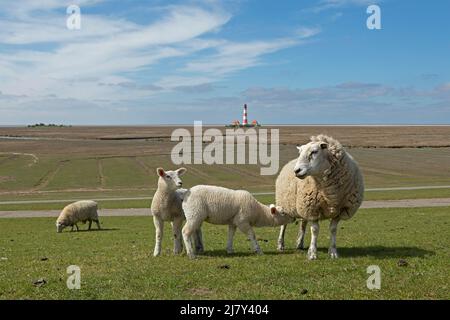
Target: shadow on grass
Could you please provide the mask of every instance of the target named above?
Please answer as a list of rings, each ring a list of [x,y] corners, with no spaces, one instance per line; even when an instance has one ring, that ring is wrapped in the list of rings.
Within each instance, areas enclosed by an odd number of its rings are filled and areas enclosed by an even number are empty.
[[[348,257],[361,257],[368,256],[381,259],[394,258],[417,257],[422,258],[428,255],[435,255],[434,251],[424,249],[416,247],[397,247],[375,246],[368,246],[366,247],[339,247],[337,248],[339,256],[343,258]],[[328,252],[328,248],[318,248],[318,252]]]
[[[380,259],[397,258],[417,257],[422,258],[429,255],[435,255],[434,251],[424,249],[416,247],[397,247],[375,246],[368,246],[366,247],[338,247],[338,253],[341,258],[354,257],[371,257]],[[229,255],[225,250],[207,250],[199,256],[216,257],[240,257],[257,256],[257,254],[252,251],[237,251]],[[286,249],[282,252],[276,251],[264,251],[264,255],[288,255],[292,254],[305,253],[308,248],[300,250],[292,249]],[[328,248],[318,248],[318,252],[328,253]]]
[[[259,255],[255,252],[251,251],[235,251],[234,253],[230,254],[227,253],[226,250],[220,249],[216,250],[207,250],[203,253],[199,254],[199,256],[218,257],[244,257],[253,256],[257,256]],[[270,250],[272,251],[263,251],[263,255],[267,255],[268,256],[272,255],[289,254],[295,254],[298,252],[294,250],[287,250],[282,252],[276,251]]]
[[[118,228],[103,228],[101,229],[93,229],[89,230],[85,229],[81,229],[77,231],[76,230],[72,231],[69,231],[69,233],[74,233],[74,234],[82,232],[101,232],[114,231],[121,230]]]

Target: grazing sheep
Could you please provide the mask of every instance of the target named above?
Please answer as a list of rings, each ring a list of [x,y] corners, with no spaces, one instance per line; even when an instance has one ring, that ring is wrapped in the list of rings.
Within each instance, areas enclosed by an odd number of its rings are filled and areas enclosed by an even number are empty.
[[[182,206],[183,197],[187,189],[177,189],[182,186],[182,180],[179,178],[186,172],[186,168],[181,168],[175,171],[166,171],[162,168],[157,168],[157,175],[159,176],[158,183],[158,187],[151,203],[151,211],[156,231],[156,241],[153,255],[158,257],[161,253],[161,246],[163,234],[164,221],[171,221],[174,238],[174,253],[177,254],[181,253],[182,249],[182,241],[181,232],[182,224],[185,219]],[[200,228],[196,233],[196,248],[199,253],[203,250],[203,246]]]
[[[363,177],[357,164],[338,141],[325,135],[319,135],[311,138],[310,143],[297,147],[299,151],[299,157],[285,165],[281,171],[276,181],[276,204],[282,206],[287,214],[297,217],[302,218],[297,244],[297,248],[303,248],[303,241],[308,221],[312,222],[311,231],[312,235],[311,242],[308,252],[308,259],[317,259],[317,239],[319,231],[319,220],[331,219],[330,225],[331,241],[329,251],[331,258],[337,258],[336,241],[337,226],[340,220],[350,219],[357,211],[363,200],[364,186]],[[282,226],[278,242],[278,250],[284,250],[284,233],[287,226]]]
[[[81,200],[68,205],[62,210],[59,216],[56,221],[56,227],[59,234],[66,227],[71,226],[73,232],[74,225],[78,231],[79,229],[77,223],[81,221],[82,223],[86,223],[86,221],[89,221],[89,225],[88,230],[92,229],[91,228],[92,221],[96,222],[98,229],[101,229],[98,217],[98,206],[95,201],[87,200]]]
[[[225,225],[229,225],[227,248],[228,253],[233,253],[233,239],[236,228],[247,234],[253,245],[254,249],[258,254],[262,254],[254,233],[252,227],[277,226],[292,222],[294,218],[284,215],[282,208],[276,207],[272,205],[269,207],[256,200],[248,191],[240,190],[233,190],[215,186],[197,185],[186,192],[182,206],[187,220],[185,225],[182,230],[187,254],[191,258],[195,257],[192,247],[192,241],[191,236],[195,230],[199,229],[204,221],[214,224]]]

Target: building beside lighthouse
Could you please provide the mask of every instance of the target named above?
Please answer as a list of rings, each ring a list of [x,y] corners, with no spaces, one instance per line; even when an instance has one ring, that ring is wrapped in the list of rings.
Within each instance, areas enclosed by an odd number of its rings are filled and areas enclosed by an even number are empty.
[[[247,104],[244,104],[243,108],[242,119],[242,123],[238,120],[234,120],[231,124],[226,126],[227,127],[259,127],[260,125],[257,120],[253,120],[251,124],[248,123],[248,109]]]

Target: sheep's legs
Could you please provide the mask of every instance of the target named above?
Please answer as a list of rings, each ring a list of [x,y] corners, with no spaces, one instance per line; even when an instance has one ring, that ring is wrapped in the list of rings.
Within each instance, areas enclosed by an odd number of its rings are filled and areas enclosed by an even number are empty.
[[[204,249],[202,235],[201,227],[200,227],[195,231],[194,236],[194,241],[196,253],[203,253],[204,251]]]
[[[310,246],[308,250],[308,259],[311,260],[317,259],[317,240],[319,232],[319,224],[317,220],[315,221],[313,221],[311,227],[311,241]]]
[[[89,223],[88,230],[91,230],[92,220],[89,220]]]
[[[159,217],[155,216],[153,218],[155,229],[156,239],[154,251],[153,255],[155,256],[155,257],[160,255],[161,253],[161,245],[163,234],[164,221]]]
[[[284,242],[285,233],[287,226],[288,225],[283,225],[280,227],[280,231],[278,239],[277,248],[278,251],[283,251],[285,247]]]
[[[330,237],[331,241],[330,242],[329,253],[331,258],[338,258],[338,255],[336,246],[336,242],[337,226],[339,222],[339,219],[332,219],[330,223],[329,230],[330,228]]]
[[[181,232],[183,220],[181,219],[176,219],[170,224],[172,224],[172,228],[174,239],[174,254],[180,254],[182,250],[182,236]]]
[[[301,219],[300,224],[300,226],[297,240],[296,244],[296,248],[299,250],[303,250],[304,248],[304,238],[306,233],[306,229],[308,221],[303,219]]]
[[[77,224],[75,224],[75,226],[78,233],[79,229],[79,228]]]
[[[236,226],[234,225],[229,225],[228,230],[228,236],[227,247],[226,249],[228,254],[232,254],[233,252],[233,240],[236,229]]]
[[[96,223],[98,230],[100,230],[101,229],[100,224],[98,219],[93,221],[97,222]]]

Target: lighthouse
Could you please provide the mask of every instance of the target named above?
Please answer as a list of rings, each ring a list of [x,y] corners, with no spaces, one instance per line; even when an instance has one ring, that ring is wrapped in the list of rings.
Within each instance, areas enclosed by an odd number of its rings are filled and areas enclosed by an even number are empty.
[[[243,114],[243,118],[242,125],[246,126],[247,124],[248,126],[247,108],[247,104],[244,104]]]

